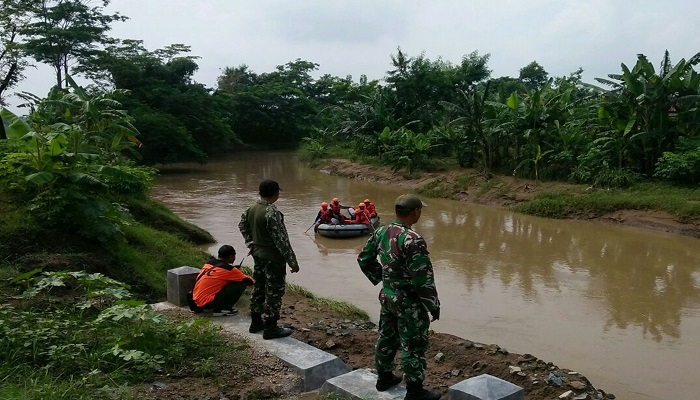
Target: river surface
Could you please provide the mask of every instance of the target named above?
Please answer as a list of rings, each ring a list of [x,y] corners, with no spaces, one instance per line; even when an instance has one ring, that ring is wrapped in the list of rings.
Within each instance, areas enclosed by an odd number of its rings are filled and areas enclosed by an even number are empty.
[[[582,221],[550,220],[513,213],[506,210],[442,199],[424,199],[428,205],[414,228],[426,238],[435,270],[436,282],[442,305],[441,319],[432,325],[433,329],[487,344],[496,343],[512,352],[527,353],[584,374],[597,387],[615,394],[618,399],[644,400],[695,399],[700,396],[700,239]],[[314,220],[320,203],[337,196],[343,204],[356,204],[368,197],[375,203],[383,222],[391,221],[394,200],[404,189],[327,175],[299,164],[293,153],[234,153],[229,160],[198,164],[178,165],[159,176],[152,194],[184,218],[211,232],[218,242],[204,248],[214,254],[221,244],[232,244],[243,257],[244,243],[237,226],[242,212],[258,198],[257,187],[262,179],[276,179],[283,189],[276,205],[283,213],[292,244],[302,271],[287,278],[319,295],[353,303],[368,312],[376,323],[378,315],[377,287],[373,287],[358,269],[355,259],[366,238],[330,239],[304,233]],[[253,264],[249,257],[244,264]]]

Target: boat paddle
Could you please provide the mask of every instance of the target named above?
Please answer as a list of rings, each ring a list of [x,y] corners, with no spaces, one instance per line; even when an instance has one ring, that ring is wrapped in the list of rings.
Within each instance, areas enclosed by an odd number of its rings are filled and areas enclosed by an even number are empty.
[[[369,222],[368,223],[367,225],[370,227],[372,234],[375,230],[375,229],[371,221],[371,219],[368,215],[366,211],[362,211],[365,216]]]
[[[317,218],[312,224],[311,226],[304,231],[304,235],[305,234],[321,219],[319,218]]]

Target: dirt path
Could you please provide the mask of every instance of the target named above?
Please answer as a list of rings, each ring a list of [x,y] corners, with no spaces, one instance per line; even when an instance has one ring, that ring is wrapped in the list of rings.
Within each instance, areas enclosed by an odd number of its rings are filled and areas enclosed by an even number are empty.
[[[541,182],[510,176],[499,176],[481,173],[476,170],[463,168],[439,172],[421,173],[416,177],[407,178],[400,173],[394,173],[387,167],[355,163],[344,159],[325,160],[321,170],[329,174],[416,190],[421,189],[431,197],[443,197],[468,202],[506,208],[531,200],[537,195],[544,192],[569,193],[584,195],[592,189],[585,185],[578,185],[559,182]],[[665,212],[650,210],[622,210],[602,215],[574,214],[567,217],[571,219],[582,219],[629,226],[700,238],[700,219],[689,223],[680,222],[676,217]]]
[[[614,395],[594,387],[584,375],[555,365],[530,354],[514,354],[495,344],[478,343],[447,334],[430,331],[430,347],[426,355],[427,361],[426,386],[441,392],[446,399],[449,386],[471,377],[487,374],[506,380],[524,388],[525,400],[551,400],[571,390],[571,398],[588,393],[590,399],[613,399]],[[135,398],[154,400],[217,399],[233,399],[237,398],[307,400],[323,398],[316,393],[300,393],[301,383],[300,378],[276,358],[259,346],[239,346],[239,350],[232,353],[224,352],[214,360],[204,360],[208,367],[203,370],[202,365],[196,370],[184,368],[162,372],[151,382],[135,387]],[[315,302],[300,293],[288,292],[284,298],[280,323],[294,329],[293,337],[337,356],[354,369],[374,367],[373,354],[377,334],[376,325],[372,322],[349,319],[323,302]],[[181,308],[163,312],[171,318],[193,318],[194,314]],[[247,312],[247,299],[242,299],[237,307],[242,314]],[[233,343],[243,343],[243,338],[229,334]],[[400,364],[400,354],[396,360]]]

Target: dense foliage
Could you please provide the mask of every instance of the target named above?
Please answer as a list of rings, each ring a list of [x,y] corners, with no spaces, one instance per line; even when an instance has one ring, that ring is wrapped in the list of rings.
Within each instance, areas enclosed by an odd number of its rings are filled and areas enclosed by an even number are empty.
[[[0,304],[0,370],[5,378],[0,383],[0,398],[48,399],[107,398],[115,395],[122,384],[148,381],[156,372],[166,369],[191,369],[194,374],[201,376],[207,373],[205,364],[198,364],[195,360],[210,359],[228,347],[236,346],[217,334],[217,329],[208,319],[189,319],[184,322],[172,322],[141,301],[133,300],[128,286],[103,275],[80,272],[66,272],[40,273],[35,270],[16,277],[12,282],[22,292],[16,297],[22,301],[13,306]]]
[[[28,202],[32,216],[43,221],[45,228],[77,233],[85,237],[96,237],[108,241],[118,232],[122,223],[128,219],[126,211],[118,202],[119,196],[143,196],[150,187],[154,171],[133,166],[127,155],[139,142],[131,119],[114,98],[114,93],[88,93],[68,78],[74,92],[55,89],[46,100],[37,99],[32,105],[34,111],[24,120],[6,110],[2,111],[3,118],[9,122],[7,139],[18,146],[5,153],[0,161],[0,177],[8,190],[17,198]]]
[[[19,0],[8,0],[0,18],[0,43],[8,50],[0,61],[0,72],[9,77],[8,86],[21,79],[22,53],[54,66],[59,89],[69,72],[84,74],[102,88],[124,89],[113,96],[133,119],[133,124],[141,133],[140,164],[204,161],[211,155],[236,149],[301,147],[306,157],[317,158],[339,153],[373,160],[407,172],[449,164],[535,178],[566,180],[604,186],[625,186],[639,180],[658,179],[684,183],[697,183],[700,76],[696,70],[700,53],[674,63],[666,51],[658,69],[641,53],[634,66],[621,65],[621,72],[597,79],[601,87],[581,82],[581,69],[565,77],[552,77],[536,60],[521,68],[517,77],[492,77],[488,66],[489,56],[474,51],[455,64],[440,58],[432,60],[421,54],[413,58],[399,48],[390,58],[390,67],[382,81],[313,75],[320,65],[301,58],[278,66],[271,72],[254,72],[246,64],[223,68],[214,90],[192,80],[198,66],[187,45],[175,44],[151,52],[138,40],[119,40],[106,37],[112,23],[126,19],[120,15],[103,13],[108,0],[99,0],[93,7],[76,0],[54,0],[35,4]]]
[[[672,64],[667,51],[657,71],[643,54],[631,69],[622,63],[622,74],[611,74],[608,79],[597,79],[610,90],[583,83],[580,70],[561,78],[549,78],[543,67],[534,62],[523,68],[518,79],[504,77],[490,80],[486,65],[488,57],[473,53],[463,59],[460,65],[428,60],[422,55],[411,59],[400,50],[392,58],[393,70],[388,72],[385,85],[374,85],[370,94],[355,102],[336,108],[337,121],[305,141],[303,149],[310,158],[328,153],[327,144],[352,142],[351,150],[359,155],[374,157],[396,169],[405,168],[409,175],[415,168],[428,168],[438,160],[451,160],[457,164],[496,172],[540,178],[569,180],[603,186],[624,187],[639,179],[660,178],[686,183],[697,183],[697,163],[699,128],[700,76],[694,68],[700,61],[700,53]]]

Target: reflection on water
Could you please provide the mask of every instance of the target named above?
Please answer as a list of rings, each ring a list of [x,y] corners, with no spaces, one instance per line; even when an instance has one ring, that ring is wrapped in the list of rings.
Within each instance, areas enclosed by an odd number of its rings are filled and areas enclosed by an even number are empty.
[[[690,246],[698,240],[665,236],[656,239],[648,233],[630,230],[606,229],[595,224],[578,224],[529,218],[505,212],[473,207],[450,201],[433,201],[440,210],[425,213],[424,221],[420,221],[419,231],[430,240],[434,260],[462,270],[464,274],[464,285],[469,289],[482,284],[485,279],[497,279],[504,285],[518,290],[526,302],[542,301],[542,291],[559,290],[559,278],[565,271],[579,279],[586,278],[585,289],[581,294],[600,302],[605,313],[604,330],[612,328],[624,329],[631,325],[640,327],[643,336],[656,341],[680,338],[681,313],[684,308],[698,308],[700,290],[692,274],[698,274],[700,254]],[[611,234],[600,234],[606,230]]]
[[[427,239],[436,272],[436,279],[444,310],[434,329],[480,341],[499,344],[517,352],[528,352],[586,374],[594,383],[624,399],[692,398],[700,389],[694,372],[700,349],[695,342],[700,335],[700,252],[694,250],[700,240],[580,221],[545,220],[487,207],[431,198],[415,228]],[[266,178],[278,179],[284,191],[277,205],[283,212],[302,270],[288,278],[319,294],[349,301],[377,315],[376,288],[371,286],[357,269],[355,258],[366,239],[330,239],[303,233],[314,219],[319,203],[338,196],[344,204],[356,204],[367,196],[375,203],[384,222],[390,221],[394,198],[404,190],[335,177],[299,166],[292,155],[284,153],[235,154],[235,159],[193,167],[186,173],[165,174],[159,178],[153,194],[184,217],[209,230],[219,242],[244,247],[236,225],[244,209],[257,198],[257,183]],[[220,244],[207,247],[213,254]]]

